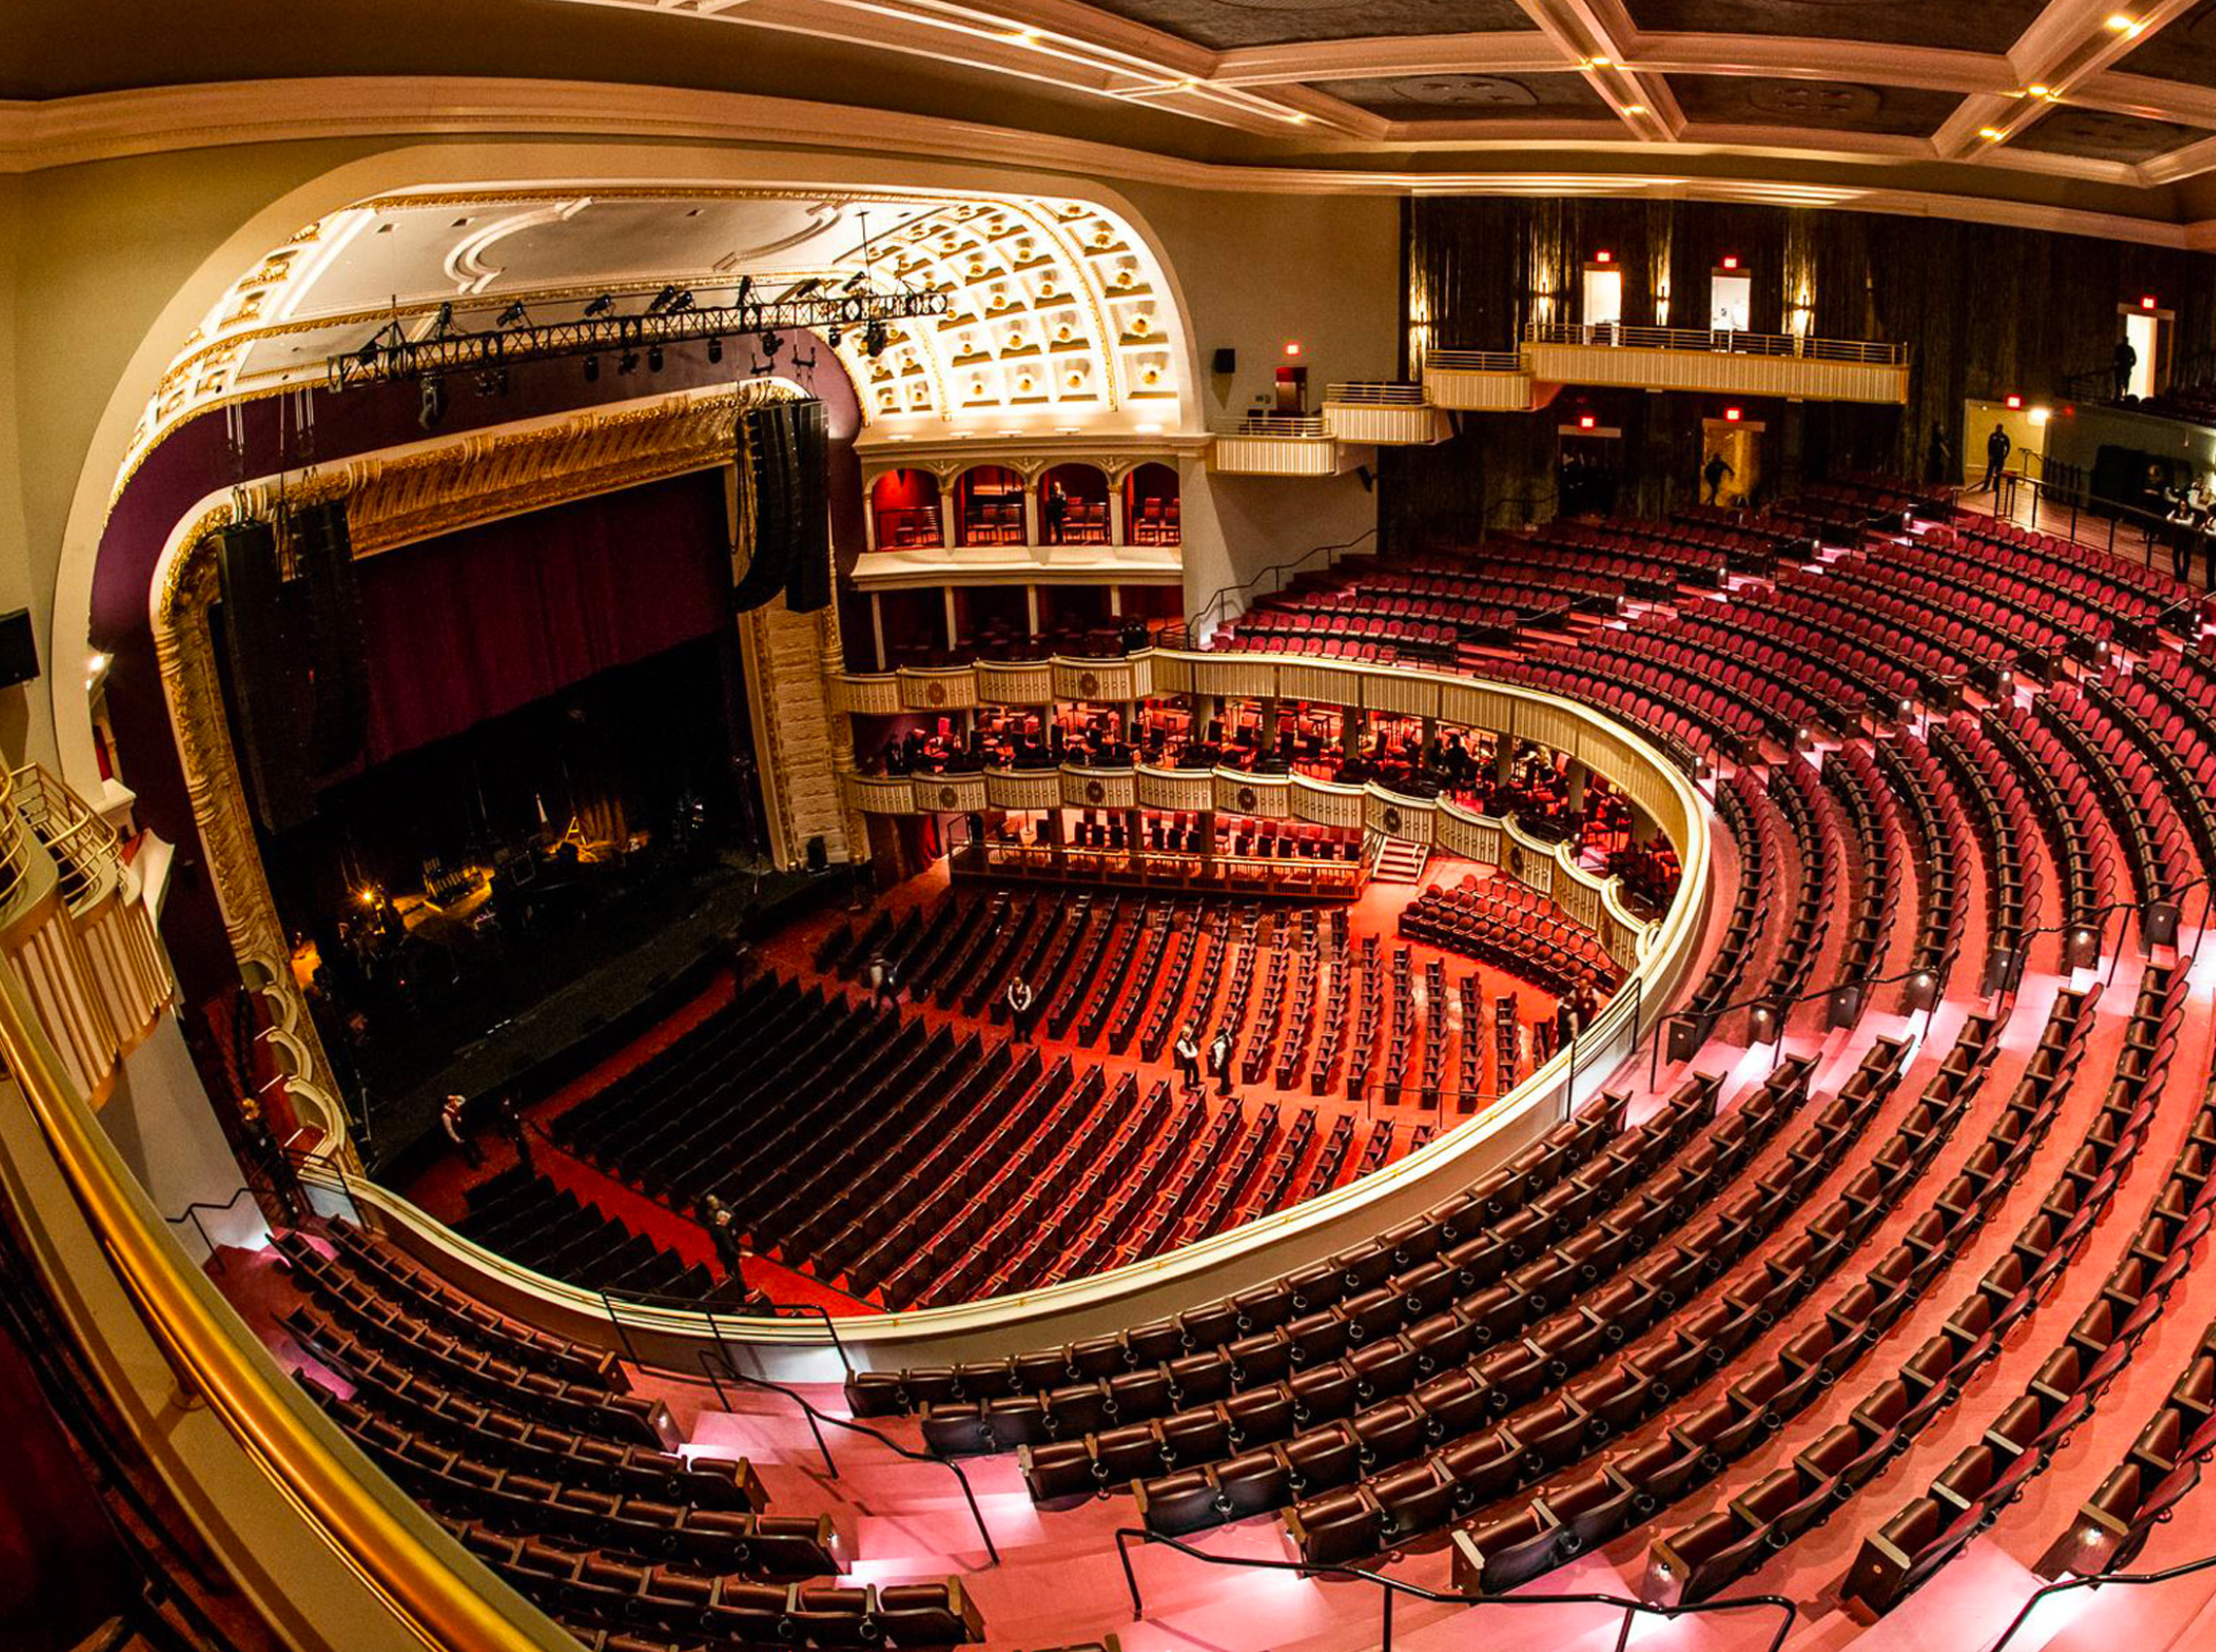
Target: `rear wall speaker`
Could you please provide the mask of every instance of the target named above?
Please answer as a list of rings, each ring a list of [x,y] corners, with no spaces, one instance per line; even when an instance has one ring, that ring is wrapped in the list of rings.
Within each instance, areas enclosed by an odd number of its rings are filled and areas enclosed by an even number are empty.
[[[1237,367],[1237,356],[1235,348],[1218,348],[1213,351],[1212,367],[1214,374],[1227,376],[1235,374]]]
[[[806,865],[810,874],[822,874],[828,870],[828,847],[826,840],[822,835],[815,835],[809,838],[806,844]]]
[[[12,686],[34,679],[41,673],[31,617],[27,607],[0,613],[0,686]]]

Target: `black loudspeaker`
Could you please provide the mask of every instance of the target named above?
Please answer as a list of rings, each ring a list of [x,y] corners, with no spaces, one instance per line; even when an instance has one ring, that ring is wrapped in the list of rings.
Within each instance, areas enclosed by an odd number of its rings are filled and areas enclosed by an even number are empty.
[[[263,521],[230,526],[221,531],[219,560],[224,641],[242,764],[257,819],[267,831],[281,832],[305,822],[315,813],[308,737],[310,714],[306,698],[298,693],[292,634],[273,528]]]
[[[763,606],[785,590],[791,566],[792,433],[789,417],[780,410],[788,404],[779,402],[748,409],[744,414],[739,462],[748,466],[753,492],[753,532],[746,568],[734,591],[734,603],[741,612]]]
[[[26,607],[0,613],[0,686],[12,686],[32,680],[41,673],[30,612]]]
[[[307,661],[314,698],[313,751],[317,773],[326,774],[351,767],[362,759],[368,720],[367,660],[345,501],[336,500],[294,511],[291,519],[293,564],[304,592]]]
[[[1237,356],[1234,348],[1218,348],[1213,351],[1212,367],[1214,374],[1227,376],[1234,374],[1237,369]]]
[[[820,400],[810,399],[782,404],[789,409],[789,531],[791,537],[785,593],[788,609],[797,613],[819,611],[829,604],[833,593],[828,490],[828,412]]]
[[[811,836],[806,844],[806,865],[810,874],[824,874],[828,869],[828,850],[826,839],[820,835]]]

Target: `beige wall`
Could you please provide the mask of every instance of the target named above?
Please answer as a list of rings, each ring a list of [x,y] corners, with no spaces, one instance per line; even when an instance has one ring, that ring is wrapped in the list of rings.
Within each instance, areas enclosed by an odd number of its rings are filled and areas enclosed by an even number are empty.
[[[148,387],[230,279],[307,218],[395,181],[575,176],[660,162],[649,147],[542,139],[451,141],[404,139],[255,145],[91,163],[0,180],[0,601],[32,606],[48,677],[28,691],[0,691],[0,754],[47,759],[87,791],[94,786],[81,689],[92,552],[121,449]],[[1285,339],[1300,338],[1316,394],[1332,379],[1390,377],[1395,356],[1398,204],[1389,198],[1305,197],[1116,186],[1156,236],[1187,306],[1200,366],[1189,428],[1221,421],[1268,385]],[[1362,533],[1375,522],[1373,499],[1352,475],[1320,482],[1215,481],[1189,465],[1187,588],[1191,604],[1291,555]],[[808,178],[1085,191],[1088,181],[943,163],[694,147],[669,175],[720,176],[732,182]],[[1239,373],[1221,384],[1205,368],[1215,347],[1238,350]],[[326,177],[357,161],[367,186]]]

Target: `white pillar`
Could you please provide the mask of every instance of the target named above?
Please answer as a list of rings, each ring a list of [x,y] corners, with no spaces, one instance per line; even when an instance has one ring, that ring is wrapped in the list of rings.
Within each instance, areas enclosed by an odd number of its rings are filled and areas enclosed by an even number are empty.
[[[874,591],[870,595],[871,623],[876,670],[881,672],[888,669],[883,623],[881,593]]]
[[[953,588],[950,585],[942,588],[944,607],[947,647],[951,654],[957,649],[957,627],[956,608]]]
[[[1030,546],[1037,546],[1042,542],[1041,533],[1040,512],[1036,487],[1030,481],[1025,481],[1022,492],[1025,543]]]
[[[943,487],[939,497],[939,507],[942,523],[942,545],[951,548],[957,543],[955,531],[953,495],[951,490]]]
[[[1126,543],[1126,527],[1125,519],[1125,492],[1122,485],[1111,483],[1107,500],[1107,511],[1110,540],[1111,544],[1120,546]]]
[[[1028,633],[1035,638],[1040,633],[1040,617],[1037,585],[1027,582],[1024,588]]]
[[[865,551],[874,552],[879,548],[877,534],[877,515],[874,503],[874,487],[865,483],[864,499]]]

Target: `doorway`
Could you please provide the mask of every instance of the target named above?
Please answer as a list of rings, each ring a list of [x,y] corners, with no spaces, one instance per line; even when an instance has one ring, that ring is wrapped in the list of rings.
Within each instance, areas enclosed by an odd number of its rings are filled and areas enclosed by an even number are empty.
[[[1696,499],[1703,504],[1714,503],[1729,508],[1742,508],[1758,497],[1762,479],[1761,423],[1713,418],[1703,420],[1703,437],[1699,465],[1695,477]]]

